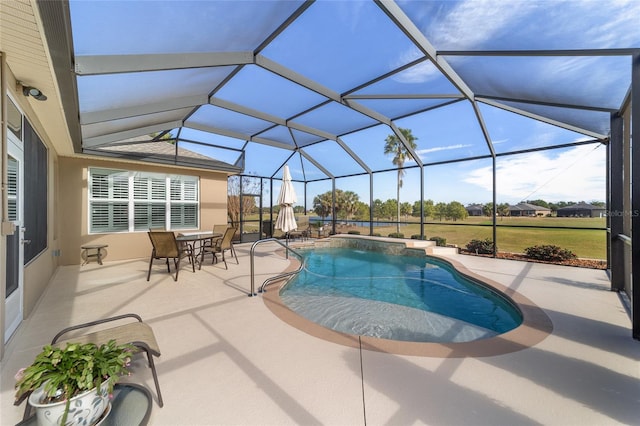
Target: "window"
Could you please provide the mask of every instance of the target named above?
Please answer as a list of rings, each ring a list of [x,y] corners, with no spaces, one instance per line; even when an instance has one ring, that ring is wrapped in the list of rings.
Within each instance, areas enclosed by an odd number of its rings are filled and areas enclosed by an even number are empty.
[[[89,168],[89,199],[90,233],[107,232],[143,231],[153,228],[180,229],[199,228],[199,182],[197,177],[159,174],[118,170]]]
[[[48,192],[48,151],[46,146],[39,137],[30,123],[25,118],[23,127],[24,147],[24,225],[25,229],[24,239],[31,242],[24,246],[24,261],[25,265],[47,248],[48,220],[47,212]]]
[[[22,128],[23,124],[22,119],[22,115],[19,109],[15,105],[7,95],[7,103],[6,101],[7,109],[7,127],[16,137],[21,143],[23,139],[22,132],[23,134]]]
[[[8,155],[7,162],[7,180],[8,216],[8,221],[15,221],[19,220],[18,215],[18,162],[12,157]]]

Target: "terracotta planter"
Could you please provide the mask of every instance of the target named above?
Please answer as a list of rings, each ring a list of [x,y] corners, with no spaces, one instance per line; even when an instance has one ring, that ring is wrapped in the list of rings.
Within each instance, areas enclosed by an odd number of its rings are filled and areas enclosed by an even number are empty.
[[[86,426],[95,425],[108,408],[109,397],[104,386],[99,395],[95,388],[71,398],[69,410],[66,421],[65,426]],[[38,426],[51,426],[60,425],[63,417],[66,404],[66,401],[51,403],[41,403],[44,396],[43,386],[32,393],[29,397],[29,402],[36,410],[36,415]]]

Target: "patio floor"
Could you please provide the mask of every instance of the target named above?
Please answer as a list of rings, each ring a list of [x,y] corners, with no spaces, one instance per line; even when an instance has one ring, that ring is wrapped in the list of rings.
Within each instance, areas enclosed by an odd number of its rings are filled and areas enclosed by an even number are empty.
[[[592,425],[637,424],[640,414],[640,343],[631,338],[630,321],[618,294],[608,291],[608,278],[605,271],[456,255],[450,256],[472,271],[496,281],[526,297],[542,308],[554,324],[552,333],[536,345],[514,352],[495,356],[459,358],[404,356],[344,346],[314,337],[282,321],[266,307],[262,296],[247,298],[250,286],[249,244],[236,245],[241,264],[230,262],[228,271],[221,264],[207,265],[193,273],[185,264],[176,283],[157,261],[150,282],[146,282],[147,259],[59,268],[34,312],[26,319],[8,345],[1,369],[1,425],[10,425],[20,421],[23,407],[13,407],[13,376],[20,367],[26,366],[58,330],[72,324],[135,311],[153,327],[163,355],[156,361],[165,407],[154,405],[150,425],[312,425],[406,425],[413,424],[450,425]],[[268,244],[259,247],[256,257],[256,287],[267,277],[285,270],[290,264]],[[137,357],[131,381],[144,383],[155,394],[151,373]]]

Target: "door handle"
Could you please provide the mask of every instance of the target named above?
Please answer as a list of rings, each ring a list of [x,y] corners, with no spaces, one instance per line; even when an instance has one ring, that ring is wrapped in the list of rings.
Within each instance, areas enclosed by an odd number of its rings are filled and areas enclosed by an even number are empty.
[[[25,239],[23,239],[22,238],[21,243],[26,245],[31,243],[31,240]]]

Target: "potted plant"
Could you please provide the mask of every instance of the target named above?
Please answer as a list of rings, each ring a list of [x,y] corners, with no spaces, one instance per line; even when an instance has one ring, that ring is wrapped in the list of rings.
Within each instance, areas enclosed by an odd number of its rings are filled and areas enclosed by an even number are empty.
[[[57,424],[62,425],[93,424],[99,420],[108,407],[108,398],[120,376],[127,373],[131,355],[136,351],[133,345],[117,345],[114,339],[105,344],[99,345],[91,344],[68,343],[64,348],[46,345],[30,366],[20,370],[16,376],[16,403],[20,402],[29,393],[29,403],[35,407],[38,424]],[[72,418],[67,422],[70,412]],[[44,406],[46,410],[38,410]],[[74,402],[71,410],[72,398]]]

